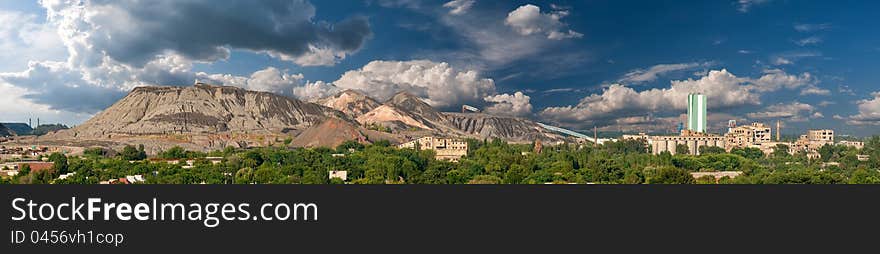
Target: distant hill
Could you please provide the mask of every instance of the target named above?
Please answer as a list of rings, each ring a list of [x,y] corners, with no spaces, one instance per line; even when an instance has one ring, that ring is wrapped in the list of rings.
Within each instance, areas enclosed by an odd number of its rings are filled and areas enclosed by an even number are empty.
[[[358,111],[354,114],[349,110],[342,110],[364,126],[380,125],[395,132],[405,133],[414,130],[420,130],[429,131],[442,136],[486,138],[498,138],[515,142],[533,141],[537,139],[541,139],[546,141],[563,139],[563,137],[541,127],[536,123],[527,119],[478,113],[458,113],[440,112],[425,102],[420,98],[408,92],[400,92],[380,106],[376,106],[373,99],[363,96],[358,96],[356,100],[350,100],[344,105],[371,105],[372,110],[367,111],[363,110]],[[354,98],[351,91],[346,91],[330,97],[326,101],[336,98]],[[345,107],[336,107],[345,109]]]
[[[13,131],[18,135],[29,135],[31,134],[33,130],[28,124],[24,123],[0,123],[0,124],[4,125],[7,128]]]
[[[440,112],[420,98],[410,93],[400,92],[382,104],[359,91],[347,90],[313,103],[267,92],[251,91],[235,87],[199,84],[192,86],[161,86],[137,87],[126,96],[84,123],[71,129],[51,132],[42,141],[88,146],[142,144],[153,152],[175,146],[181,146],[193,150],[207,150],[222,149],[228,146],[239,147],[266,146],[293,137],[289,145],[310,147],[323,146],[333,147],[347,140],[366,142],[388,140],[396,143],[426,136],[435,136],[486,139],[499,138],[510,142],[557,141],[567,138],[543,128],[529,119],[480,113],[454,113]],[[45,133],[66,128],[66,126],[39,126],[34,133]]]
[[[12,130],[8,128],[4,125],[1,122],[0,124],[0,137],[11,136],[17,135],[16,134],[13,130]]]
[[[34,129],[28,134],[33,135],[38,135],[38,136],[47,134],[56,131],[62,130],[69,129],[69,127],[65,125],[61,124],[41,124],[41,125]]]

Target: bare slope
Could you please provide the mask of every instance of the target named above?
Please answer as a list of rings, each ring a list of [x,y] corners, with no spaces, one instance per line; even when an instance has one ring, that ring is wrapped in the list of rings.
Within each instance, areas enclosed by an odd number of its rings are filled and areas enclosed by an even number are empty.
[[[317,102],[319,104],[342,112],[354,119],[380,106],[380,103],[360,92],[352,90],[345,90],[335,95],[322,99]]]
[[[200,84],[187,87],[138,87],[122,99],[83,124],[78,126],[72,130],[74,136],[81,137],[100,138],[118,134],[140,135],[148,134],[196,133],[239,132],[285,132],[291,130],[302,130],[321,122],[328,117],[345,117],[337,111],[315,104],[309,103],[270,93],[250,91],[235,87],[206,85]]]
[[[546,140],[561,140],[563,137],[543,128],[532,121],[525,119],[512,117],[491,115],[480,113],[458,113],[444,112],[444,116],[452,127],[465,133],[483,138],[499,138],[507,140],[520,142],[525,141],[533,141],[539,139]]]
[[[366,142],[366,138],[358,127],[346,121],[334,118],[328,118],[327,120],[320,124],[307,129],[301,133],[293,140],[292,145],[299,147],[323,147],[334,148],[346,141]]]

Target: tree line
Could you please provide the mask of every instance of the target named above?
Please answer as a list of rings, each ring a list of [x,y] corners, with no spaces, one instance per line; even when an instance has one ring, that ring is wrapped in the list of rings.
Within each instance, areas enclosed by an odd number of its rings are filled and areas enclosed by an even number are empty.
[[[143,175],[148,184],[418,184],[569,184],[716,184],[880,184],[880,136],[867,139],[866,146],[862,149],[836,145],[828,145],[819,149],[821,159],[811,160],[803,153],[791,155],[786,152],[779,152],[766,156],[758,149],[751,148],[735,149],[729,152],[719,149],[705,149],[699,156],[663,153],[659,155],[649,154],[643,142],[638,140],[625,140],[596,146],[572,144],[546,145],[539,154],[534,149],[534,144],[512,144],[497,140],[468,140],[469,153],[458,162],[435,160],[431,150],[398,149],[385,140],[366,145],[348,141],[335,148],[294,148],[280,146],[246,149],[229,148],[208,153],[195,152],[176,147],[159,153],[160,162],[147,160],[143,147],[128,146],[115,154],[102,149],[89,149],[81,156],[50,155],[47,159],[55,165],[50,169],[35,171],[23,168],[17,177],[1,179],[3,183],[39,184],[44,183],[67,184],[95,184],[107,179],[116,179],[131,175]],[[693,179],[691,172],[743,171],[740,177],[715,179],[711,177]],[[327,178],[330,171],[347,171],[348,181]],[[216,164],[206,160],[207,156],[223,157],[222,162]],[[857,155],[870,155],[869,161],[860,161]],[[62,180],[58,176],[73,172],[72,176]],[[193,160],[191,168],[187,166],[186,160]]]

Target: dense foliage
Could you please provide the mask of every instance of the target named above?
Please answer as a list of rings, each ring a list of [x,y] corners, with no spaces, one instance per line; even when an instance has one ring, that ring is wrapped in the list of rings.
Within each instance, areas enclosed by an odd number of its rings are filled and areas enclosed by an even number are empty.
[[[497,140],[469,140],[469,154],[458,162],[435,161],[433,152],[394,148],[386,141],[369,145],[347,142],[334,149],[320,148],[315,149],[274,147],[247,149],[226,149],[208,154],[188,151],[178,147],[159,153],[157,157],[163,160],[145,160],[143,148],[127,147],[110,158],[105,151],[92,149],[80,157],[69,157],[59,154],[49,155],[48,160],[56,164],[52,169],[33,172],[23,169],[20,175],[0,183],[92,183],[134,175],[143,175],[147,183],[200,184],[337,184],[345,182],[337,178],[328,179],[329,171],[340,170],[348,171],[348,183],[361,184],[537,184],[553,183],[654,184],[726,183],[749,184],[880,184],[880,137],[873,137],[867,141],[864,149],[829,145],[818,150],[823,159],[810,160],[803,154],[776,153],[766,156],[756,149],[735,149],[729,153],[718,149],[706,149],[701,156],[663,154],[653,155],[646,153],[644,145],[638,141],[611,142],[601,146],[546,145],[541,153],[535,153],[530,144],[510,144]],[[742,171],[743,175],[732,179],[727,177],[717,180],[711,177],[694,179],[690,172]],[[214,164],[204,158],[208,156],[224,157],[222,162]],[[859,154],[871,156],[869,161],[858,161]],[[75,173],[64,180],[57,179],[60,174]]]

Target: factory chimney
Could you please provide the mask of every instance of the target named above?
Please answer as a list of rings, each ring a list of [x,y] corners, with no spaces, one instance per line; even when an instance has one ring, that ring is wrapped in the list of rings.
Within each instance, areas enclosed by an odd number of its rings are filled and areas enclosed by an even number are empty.
[[[776,134],[777,132],[776,141],[779,142],[780,142],[781,138],[781,123],[778,119],[777,121],[776,126]]]

